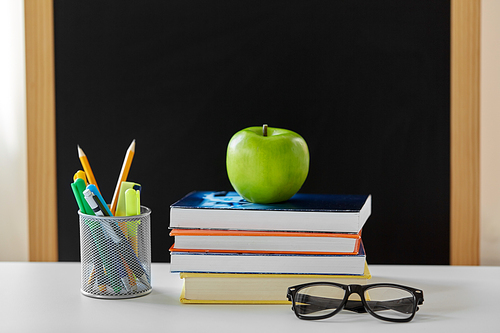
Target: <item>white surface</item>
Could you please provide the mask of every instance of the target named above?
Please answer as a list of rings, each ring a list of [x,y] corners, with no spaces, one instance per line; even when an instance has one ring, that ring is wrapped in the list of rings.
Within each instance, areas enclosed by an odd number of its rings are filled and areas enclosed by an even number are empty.
[[[500,0],[481,0],[481,60],[480,103],[481,107],[480,124],[481,135],[480,140],[480,213],[481,265],[500,265],[500,152],[499,148],[500,138],[500,93],[500,43],[500,26],[498,18],[500,14]]]
[[[288,305],[206,305],[180,304],[179,299],[182,283],[178,275],[169,273],[169,264],[152,264],[152,278],[153,290],[150,295],[127,300],[103,300],[86,297],[80,294],[80,263],[24,263],[0,262],[0,285],[3,286],[0,299],[0,332],[86,332],[239,332],[324,332],[406,332],[438,332],[442,330],[448,332],[494,332],[500,323],[498,315],[500,294],[500,267],[426,266],[391,266],[369,265],[373,277],[370,282],[393,282],[421,288],[424,292],[424,303],[411,323],[389,323],[378,320],[368,314],[358,314],[344,311],[329,319],[318,321],[305,321],[297,319]]]
[[[24,22],[24,2],[17,0],[1,0],[0,5],[0,181],[3,189],[0,193],[0,210],[2,214],[0,221],[0,260],[28,261],[27,169],[26,108],[25,75]]]

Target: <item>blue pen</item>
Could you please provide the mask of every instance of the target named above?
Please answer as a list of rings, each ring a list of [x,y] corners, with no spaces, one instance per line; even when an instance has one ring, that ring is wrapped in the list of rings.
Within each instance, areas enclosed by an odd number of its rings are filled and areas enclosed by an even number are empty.
[[[97,188],[94,184],[89,184],[87,187],[87,189],[91,191],[97,198],[100,202],[104,209],[103,211],[105,216],[113,216],[113,215],[110,210],[102,196]]]

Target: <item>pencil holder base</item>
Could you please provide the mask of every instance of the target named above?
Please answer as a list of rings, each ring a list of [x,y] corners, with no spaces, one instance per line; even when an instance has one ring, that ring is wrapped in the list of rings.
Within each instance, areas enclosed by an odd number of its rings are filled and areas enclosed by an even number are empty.
[[[152,290],[151,281],[150,208],[142,206],[140,215],[119,217],[105,217],[89,215],[79,212],[80,222],[81,264],[81,294],[90,297],[104,299],[119,299],[139,297],[149,294]]]
[[[147,295],[151,293],[152,292],[152,288],[141,293],[136,293],[133,295],[126,294],[122,295],[116,295],[110,296],[102,295],[98,295],[94,293],[85,292],[84,290],[81,290],[81,293],[85,296],[93,298],[104,299],[125,299],[139,297]]]

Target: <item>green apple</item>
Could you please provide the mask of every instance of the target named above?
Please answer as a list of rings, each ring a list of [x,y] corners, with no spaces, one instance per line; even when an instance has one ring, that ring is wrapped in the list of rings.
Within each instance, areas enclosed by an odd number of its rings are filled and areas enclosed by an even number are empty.
[[[262,127],[249,127],[234,134],[228,145],[227,151],[226,162],[228,177],[235,191],[248,201],[263,204],[286,201],[299,191],[308,174],[309,166],[309,151],[305,140],[298,134],[289,130],[264,126]]]

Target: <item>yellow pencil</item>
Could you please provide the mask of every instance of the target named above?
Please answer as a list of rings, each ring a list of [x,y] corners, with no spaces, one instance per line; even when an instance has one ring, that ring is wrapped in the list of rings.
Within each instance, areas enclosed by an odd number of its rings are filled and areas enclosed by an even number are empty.
[[[121,184],[122,182],[127,180],[128,175],[131,165],[135,152],[135,138],[131,144],[127,151],[118,180],[113,197],[111,204],[110,210],[114,216],[116,210]]]
[[[82,149],[77,145],[79,157],[80,160],[87,178],[89,184],[94,184],[97,188],[100,191],[93,173],[89,163],[86,155]]]

